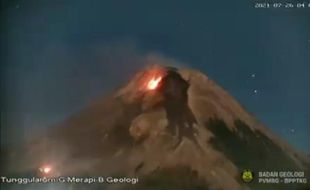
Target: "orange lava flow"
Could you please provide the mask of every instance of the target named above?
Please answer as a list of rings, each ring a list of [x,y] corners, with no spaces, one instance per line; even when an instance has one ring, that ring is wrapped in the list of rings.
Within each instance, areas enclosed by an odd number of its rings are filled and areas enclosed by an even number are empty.
[[[156,78],[154,77],[148,82],[147,87],[148,90],[153,90],[157,88],[158,86],[158,85],[162,79],[162,77],[158,77]]]

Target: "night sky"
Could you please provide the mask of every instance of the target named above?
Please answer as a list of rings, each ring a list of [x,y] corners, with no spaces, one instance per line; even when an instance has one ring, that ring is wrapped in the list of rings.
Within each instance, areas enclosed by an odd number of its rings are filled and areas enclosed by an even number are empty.
[[[2,1],[1,22],[1,44],[2,54],[1,59],[2,129],[2,145],[9,143],[16,143],[36,130],[53,126],[98,98],[123,84],[139,69],[144,65],[142,58],[150,54],[169,58],[180,62],[183,66],[200,70],[209,76],[222,86],[263,123],[280,136],[286,139],[297,148],[310,153],[309,131],[310,130],[310,8],[302,10],[270,9],[266,10],[253,8],[253,1],[248,0],[206,1],[169,1],[165,0],[145,1],[65,0],[25,0],[15,1]]]

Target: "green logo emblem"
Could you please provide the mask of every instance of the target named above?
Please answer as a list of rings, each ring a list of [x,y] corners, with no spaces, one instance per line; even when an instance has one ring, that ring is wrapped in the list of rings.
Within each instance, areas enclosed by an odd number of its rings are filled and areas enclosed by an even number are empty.
[[[254,176],[252,171],[250,170],[244,170],[242,173],[241,177],[244,182],[248,182],[247,183],[252,181],[253,180],[253,176]]]

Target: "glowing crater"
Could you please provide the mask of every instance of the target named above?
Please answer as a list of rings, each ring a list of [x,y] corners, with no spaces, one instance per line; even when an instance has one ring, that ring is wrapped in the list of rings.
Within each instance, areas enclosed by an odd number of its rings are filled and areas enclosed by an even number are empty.
[[[151,79],[147,84],[147,89],[150,90],[155,90],[158,86],[162,79],[162,77],[154,77],[152,78]]]

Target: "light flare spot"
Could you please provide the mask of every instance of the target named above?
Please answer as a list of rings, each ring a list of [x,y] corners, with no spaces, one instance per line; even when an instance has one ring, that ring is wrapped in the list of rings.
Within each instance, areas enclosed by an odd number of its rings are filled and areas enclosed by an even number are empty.
[[[52,169],[50,166],[44,166],[40,168],[39,167],[40,172],[41,172],[46,175],[50,173]]]

